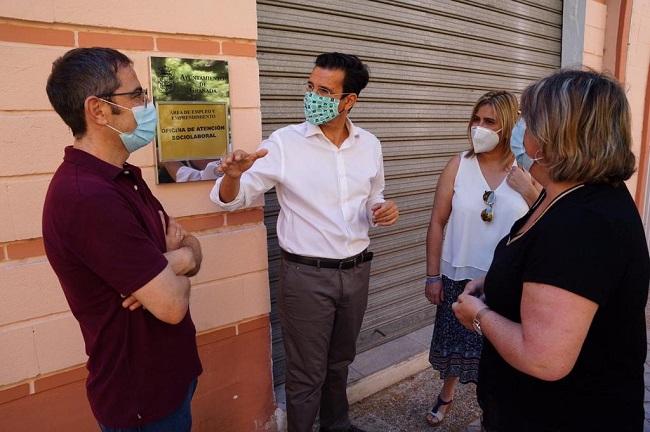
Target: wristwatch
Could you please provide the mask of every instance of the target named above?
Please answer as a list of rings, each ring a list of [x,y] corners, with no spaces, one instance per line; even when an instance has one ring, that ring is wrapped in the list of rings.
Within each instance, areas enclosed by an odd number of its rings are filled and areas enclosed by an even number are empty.
[[[490,311],[490,308],[486,306],[477,313],[472,322],[473,327],[476,333],[482,336],[483,334],[481,329],[481,325],[480,320],[483,315],[489,311]]]

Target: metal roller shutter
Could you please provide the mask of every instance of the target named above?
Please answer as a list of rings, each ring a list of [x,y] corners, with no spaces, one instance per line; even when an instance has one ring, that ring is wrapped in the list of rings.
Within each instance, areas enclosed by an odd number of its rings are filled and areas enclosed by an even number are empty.
[[[370,66],[371,79],[352,115],[353,121],[378,136],[382,143],[386,173],[386,197],[396,201],[403,215],[395,227],[371,231],[371,248],[375,253],[368,307],[358,343],[359,352],[432,323],[435,310],[423,297],[423,277],[425,273],[425,240],[432,201],[438,177],[450,156],[466,148],[465,126],[472,106],[480,95],[491,89],[505,89],[518,93],[530,82],[560,67],[562,4],[560,0],[421,1],[343,0],[258,0],[258,56],[260,69],[263,136],[284,125],[302,122],[302,88],[316,55],[322,52],[339,51],[358,55]],[[275,301],[279,255],[275,228],[278,206],[274,192],[266,195],[265,221],[268,230],[272,312],[274,371],[276,385],[284,381],[284,357]]]

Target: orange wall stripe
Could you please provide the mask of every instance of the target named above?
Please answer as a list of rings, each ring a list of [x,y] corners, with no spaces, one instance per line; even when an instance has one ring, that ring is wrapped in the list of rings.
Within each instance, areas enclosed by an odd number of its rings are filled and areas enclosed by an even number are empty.
[[[222,42],[222,52],[224,55],[241,56],[256,57],[256,45],[248,43],[241,43],[226,41]]]
[[[36,44],[75,47],[75,41],[74,32],[69,30],[63,30],[44,27],[29,26],[0,23],[0,40],[4,41],[13,42]]]
[[[13,260],[35,257],[45,255],[44,243],[42,238],[38,238],[34,239],[12,242],[6,244],[8,259]]]
[[[80,31],[78,34],[78,47],[107,47],[119,49],[150,51],[154,50],[154,39],[150,36],[146,36],[127,34],[119,34],[100,32],[84,32]]]
[[[247,321],[237,324],[237,333],[238,335],[269,326],[269,315],[263,315],[263,316]]]
[[[178,218],[178,221],[187,231],[195,233],[224,227],[226,225],[230,227],[247,224],[254,224],[263,223],[264,217],[264,213],[262,208],[255,208],[233,213],[216,213],[205,215],[190,216]],[[45,255],[44,244],[42,238],[34,238],[36,239],[20,240],[0,244],[0,261],[23,259],[37,257]],[[4,250],[7,256],[5,260]]]
[[[217,41],[172,38],[164,37],[157,37],[156,42],[158,51],[181,52],[194,54],[221,55],[221,43]]]
[[[147,51],[163,51],[194,54],[256,57],[256,42],[252,40],[231,39],[200,35],[184,35],[180,38],[177,34],[159,33],[149,33],[138,31],[116,29],[106,29],[98,27],[57,23],[51,24],[33,21],[11,20],[0,24],[0,41],[47,45],[75,47],[105,46],[120,49]],[[75,42],[75,33],[79,34]]]
[[[619,12],[619,18],[616,48],[616,54],[615,75],[619,82],[623,83],[625,82],[628,46],[632,8],[632,0],[621,0]]]
[[[254,223],[259,223],[263,222],[264,218],[264,213],[262,208],[256,208],[258,209],[253,209],[236,212],[228,213],[224,213],[225,221],[226,226],[235,226]]]
[[[0,405],[11,401],[17,399],[30,395],[30,388],[29,383],[23,383],[0,391]]]
[[[649,68],[647,78],[645,99],[643,121],[640,150],[637,183],[635,199],[639,213],[643,216],[645,201],[647,181],[647,175],[650,153],[648,148],[650,145],[650,66]]]

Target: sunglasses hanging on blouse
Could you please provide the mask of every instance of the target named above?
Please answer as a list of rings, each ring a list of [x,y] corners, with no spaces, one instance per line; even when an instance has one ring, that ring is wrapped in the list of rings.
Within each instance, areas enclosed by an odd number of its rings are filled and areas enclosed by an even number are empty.
[[[484,192],[483,196],[483,200],[487,207],[481,212],[481,219],[486,222],[492,222],[494,215],[493,208],[496,198],[495,192],[489,190]]]

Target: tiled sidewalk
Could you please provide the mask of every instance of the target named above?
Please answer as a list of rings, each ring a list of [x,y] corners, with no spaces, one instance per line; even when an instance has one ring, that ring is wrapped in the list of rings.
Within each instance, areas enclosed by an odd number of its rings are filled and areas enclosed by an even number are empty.
[[[431,407],[440,390],[442,383],[437,377],[437,373],[427,366],[425,370],[352,405],[350,415],[354,424],[369,432],[430,432],[463,431],[469,423],[478,418],[480,411],[476,402],[474,385],[462,385],[458,387],[453,407],[442,426],[434,429],[425,422],[425,414]],[[385,368],[422,353],[428,354],[433,328],[433,324],[415,332],[358,355],[351,367],[350,375],[350,384],[361,378],[369,376]]]
[[[430,368],[422,372],[361,401],[353,405],[350,412],[353,423],[368,432],[460,432],[465,430],[470,422],[478,418],[480,411],[476,402],[474,385],[462,385],[457,390],[453,407],[440,427],[433,428],[426,423],[425,417],[441,387],[441,382]]]
[[[440,390],[441,382],[431,368],[425,370],[356,403],[351,406],[350,415],[353,423],[369,432],[429,432],[433,430],[424,419],[426,413],[431,407],[433,400]],[[359,380],[373,375],[419,354],[428,353],[433,327],[431,325],[368,351],[359,354],[350,368],[349,383],[354,386]],[[453,409],[441,427],[435,429],[436,432],[461,431],[473,420],[479,417],[479,410],[476,402],[474,385],[459,386]],[[275,388],[277,402],[280,409],[285,409],[283,386]],[[318,430],[315,426],[314,431]]]
[[[420,353],[429,351],[433,329],[433,324],[367,351],[361,353],[357,355],[354,361],[350,366],[348,384],[352,384],[356,381],[372,374],[399,363]]]

